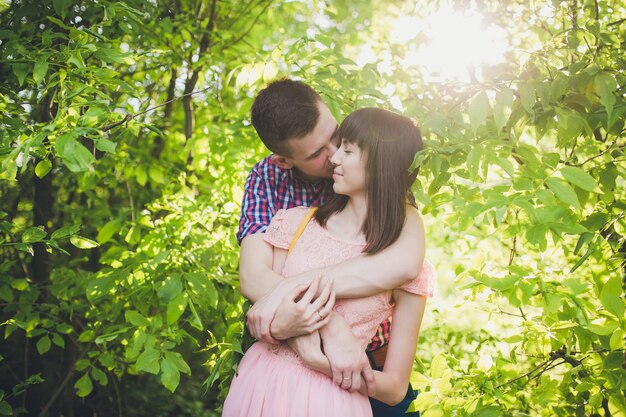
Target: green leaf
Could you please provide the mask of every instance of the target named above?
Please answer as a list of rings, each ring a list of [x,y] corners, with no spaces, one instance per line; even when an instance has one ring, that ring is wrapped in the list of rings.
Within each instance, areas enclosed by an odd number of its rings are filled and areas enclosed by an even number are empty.
[[[511,107],[514,100],[514,93],[510,88],[506,87],[497,92],[493,111],[494,117],[494,121],[496,125],[497,131],[500,132],[505,125],[509,116],[511,111]]]
[[[536,100],[535,88],[533,84],[529,82],[520,82],[519,85],[518,90],[523,108],[530,114],[534,114],[534,107]]]
[[[108,222],[98,231],[97,240],[98,244],[103,244],[109,241],[121,228],[121,224],[119,220],[115,219]]]
[[[427,392],[423,391],[419,393],[414,401],[415,409],[424,412],[425,410],[430,409],[436,399],[435,393]]]
[[[13,301],[14,300],[13,291],[7,286],[0,286],[0,300],[5,301],[9,303]]]
[[[617,323],[611,322],[600,324],[594,323],[590,323],[586,326],[588,330],[598,335],[603,336],[607,336],[613,333],[619,326]]]
[[[87,359],[80,359],[75,362],[75,369],[80,372],[88,368],[91,364],[91,362]]]
[[[492,277],[486,275],[482,275],[478,277],[477,276],[476,280],[491,288],[501,291],[507,290],[516,284],[520,280],[520,276],[514,275],[508,275],[502,278],[498,278]]]
[[[150,321],[145,317],[138,312],[133,310],[130,310],[125,312],[125,320],[136,326],[141,327],[147,327],[150,325]]]
[[[181,354],[177,352],[165,352],[164,356],[165,360],[169,362],[175,366],[180,372],[190,375],[191,373],[191,369],[183,358]]]
[[[526,229],[525,235],[527,240],[531,243],[538,245],[543,252],[547,247],[547,243],[546,234],[548,230],[545,224],[538,224]]]
[[[72,4],[72,0],[53,0],[53,7],[56,14],[61,16],[63,18],[61,19],[65,19],[67,12],[69,8]]]
[[[158,351],[152,348],[144,350],[137,359],[136,364],[137,370],[142,371],[148,372],[157,375],[160,369],[159,363],[160,355]]]
[[[475,413],[472,414],[472,417],[498,417],[502,415],[502,411],[501,411],[500,407],[494,406],[488,406],[488,407],[477,409]]]
[[[277,75],[279,71],[278,65],[275,63],[270,61],[266,63],[264,68],[263,71],[263,79],[265,82],[269,82],[273,80]]]
[[[10,283],[11,287],[19,291],[23,291],[29,288],[29,283],[27,279],[13,279]]]
[[[65,341],[58,333],[54,333],[52,336],[52,342],[57,346],[61,348],[64,348],[65,346]]]
[[[49,335],[45,335],[38,340],[36,344],[37,351],[41,354],[48,352],[51,346],[51,339],[47,336]]]
[[[110,63],[114,63],[131,65],[134,64],[134,60],[131,54],[117,50],[108,48],[101,48],[94,52],[94,56],[99,59],[105,62]]]
[[[101,370],[95,367],[91,367],[91,374],[94,380],[95,380],[102,386],[106,386],[108,382],[108,378],[106,374]]]
[[[507,158],[497,157],[496,159],[495,157],[495,162],[512,178],[513,178],[515,174],[515,170],[513,165]]]
[[[624,352],[610,352],[603,360],[603,369],[618,369],[622,368],[624,361]]]
[[[488,97],[484,90],[480,92],[480,93],[473,98],[469,105],[468,111],[470,119],[470,123],[475,134],[480,125],[484,123],[488,114],[489,114],[491,110]]]
[[[66,226],[56,230],[52,233],[51,238],[55,240],[64,238],[70,236],[74,235],[79,232],[81,226],[78,224],[76,225]]]
[[[11,65],[13,72],[15,75],[18,81],[19,86],[23,85],[25,81],[29,71],[29,65],[25,63],[15,63]]]
[[[44,80],[48,70],[48,63],[44,61],[38,61],[40,62],[35,62],[34,67],[33,74],[33,78],[36,84],[38,85]]]
[[[109,153],[114,154],[116,149],[117,144],[114,142],[105,138],[101,138],[96,141],[96,148],[100,151]]]
[[[141,239],[141,229],[139,226],[135,225],[129,229],[124,239],[127,243],[132,245],[138,243]]]
[[[621,277],[615,275],[607,281],[604,285],[600,293],[600,298],[602,305],[619,319],[623,319],[625,311],[625,300],[622,293]]]
[[[503,341],[507,343],[518,343],[522,341],[523,340],[523,336],[519,334],[514,334],[514,335],[504,338]]]
[[[61,333],[64,334],[69,334],[73,332],[74,330],[74,328],[70,325],[66,323],[60,323],[56,326],[56,330]]]
[[[250,71],[248,79],[247,84],[249,87],[254,85],[257,81],[263,77],[264,72],[266,64],[264,63],[257,63],[252,66],[252,67]]]
[[[147,182],[148,177],[145,169],[142,165],[138,165],[135,170],[135,173],[136,179],[139,185],[144,186]]]
[[[47,159],[43,159],[45,160],[41,160],[36,166],[35,169],[35,174],[36,174],[38,178],[43,178],[51,170],[52,166],[52,162]]]
[[[176,322],[184,312],[186,310],[188,299],[188,295],[183,292],[178,295],[171,301],[167,305],[167,323],[172,324]]]
[[[0,415],[6,415],[10,416],[14,415],[13,410],[11,406],[7,401],[1,400],[0,403]],[[0,14],[2,11],[0,6],[0,8]]]
[[[615,332],[611,335],[610,342],[610,346],[611,350],[621,350],[624,345],[624,338],[625,334],[623,330],[619,328],[614,331]]]
[[[77,391],[77,395],[80,397],[85,397],[91,393],[93,389],[92,381],[87,373],[86,373],[73,385]]]
[[[89,249],[94,248],[99,246],[100,245],[96,242],[90,239],[83,237],[75,235],[74,235],[70,237],[70,242],[76,247],[82,249]]]
[[[151,165],[149,168],[149,175],[152,181],[156,183],[161,184],[165,183],[165,178],[163,170],[159,167],[155,165]]]
[[[238,91],[245,85],[247,84],[249,76],[249,73],[252,67],[251,65],[247,64],[242,67],[240,72],[239,73],[236,78],[235,85],[235,90]]]
[[[52,16],[46,16],[47,19],[53,23],[54,23],[62,28],[67,30],[69,31],[73,29],[73,28],[65,24],[64,22],[57,18]]]
[[[178,274],[173,274],[165,280],[161,288],[157,292],[160,299],[166,302],[171,301],[182,293],[183,288],[181,280]]]
[[[81,333],[78,339],[78,341],[83,343],[92,341],[93,340],[95,336],[95,332],[92,330],[88,330]]]
[[[562,174],[568,182],[577,186],[586,191],[595,192],[599,191],[598,183],[594,178],[582,169],[577,167],[566,166],[560,169]]]
[[[70,171],[75,172],[79,172],[84,171],[90,168],[95,160],[95,159],[91,152],[84,146],[76,140],[75,140],[71,134],[65,134],[57,138],[54,145],[56,151]]]
[[[478,180],[478,172],[483,153],[483,151],[480,146],[475,146],[468,152],[467,159],[467,167],[470,174],[470,179],[475,181]]]
[[[558,199],[580,210],[582,209],[576,193],[572,187],[566,182],[562,180],[555,178],[548,178],[544,181],[548,187],[555,195]]]
[[[614,77],[610,73],[602,71],[597,74],[594,79],[594,84],[595,92],[600,96],[600,101],[604,106],[610,119],[617,99],[614,93],[617,89],[617,83]]]
[[[180,373],[178,369],[175,364],[168,360],[169,359],[164,358],[161,362],[161,381],[164,386],[173,393],[175,391],[180,382]]]
[[[22,235],[22,243],[33,243],[43,241],[47,235],[47,233],[41,225],[37,227],[31,227],[25,230]]]
[[[445,371],[449,369],[447,361],[443,355],[439,354],[434,357],[431,363],[431,378],[438,378],[442,377]]]
[[[188,302],[189,307],[192,315],[190,323],[193,327],[197,329],[202,331],[204,330],[204,326],[201,320],[191,299],[189,299]]]

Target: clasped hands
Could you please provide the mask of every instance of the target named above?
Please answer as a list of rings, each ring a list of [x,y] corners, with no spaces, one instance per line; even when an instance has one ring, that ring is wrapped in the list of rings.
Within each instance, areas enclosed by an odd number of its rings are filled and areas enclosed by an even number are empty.
[[[264,297],[257,301],[249,311],[247,317],[247,326],[252,336],[261,341],[275,344],[282,340],[286,340],[292,349],[298,353],[308,367],[332,376],[334,382],[343,388],[353,392],[361,390],[371,396],[375,394],[374,376],[362,346],[342,317],[332,311],[335,301],[335,294],[332,288],[332,281],[319,276],[309,283],[294,285],[293,280],[284,280]]]

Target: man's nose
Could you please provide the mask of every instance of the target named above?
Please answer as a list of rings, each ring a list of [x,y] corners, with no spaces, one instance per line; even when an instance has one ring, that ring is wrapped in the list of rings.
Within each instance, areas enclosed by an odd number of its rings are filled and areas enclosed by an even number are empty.
[[[334,156],[338,149],[338,146],[333,142],[332,142],[328,145],[328,149],[330,157]]]
[[[338,162],[334,161],[335,156],[337,153],[338,147],[334,144],[330,143],[332,144],[329,144],[327,149],[328,155],[328,160],[332,163],[336,165],[337,163]]]

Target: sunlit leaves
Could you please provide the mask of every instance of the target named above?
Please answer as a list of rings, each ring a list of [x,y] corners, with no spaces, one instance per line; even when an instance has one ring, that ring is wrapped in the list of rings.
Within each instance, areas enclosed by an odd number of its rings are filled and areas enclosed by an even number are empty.
[[[619,276],[613,276],[603,287],[600,293],[600,300],[605,308],[619,319],[624,319],[625,306],[623,293],[621,280]]]
[[[56,139],[55,146],[56,151],[70,171],[75,172],[85,171],[91,167],[95,159],[89,150],[75,139],[74,135],[68,134],[64,134]]]
[[[582,208],[577,196],[573,188],[566,182],[557,178],[547,178],[545,181],[547,185],[550,189],[555,194],[558,199],[580,210]]]
[[[509,88],[504,88],[496,93],[496,98],[493,110],[494,120],[495,125],[498,132],[500,132],[505,125],[510,115],[511,109],[512,104],[514,100],[514,95],[513,91]]]
[[[75,246],[78,248],[83,249],[90,249],[98,246],[100,245],[96,242],[90,239],[80,236],[75,236],[75,235],[70,237],[70,242]]]
[[[100,245],[107,242],[121,229],[121,222],[117,219],[113,219],[108,222],[98,230],[97,241]]]
[[[32,227],[24,231],[22,235],[22,242],[27,243],[32,243],[41,241],[47,236],[47,232],[41,227]]]
[[[596,93],[600,96],[600,101],[606,110],[607,116],[607,127],[611,127],[614,121],[613,110],[617,100],[614,94],[617,88],[617,83],[613,77],[613,76],[606,72],[600,71],[594,78],[594,86]]]
[[[469,108],[468,111],[472,128],[475,134],[480,125],[484,123],[488,115],[491,111],[489,100],[485,92],[481,91],[478,95],[475,96],[469,104]]]

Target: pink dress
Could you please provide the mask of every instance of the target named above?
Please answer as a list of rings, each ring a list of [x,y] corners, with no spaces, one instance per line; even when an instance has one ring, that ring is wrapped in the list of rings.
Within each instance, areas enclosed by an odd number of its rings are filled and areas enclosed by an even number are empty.
[[[334,384],[330,377],[307,368],[297,354],[285,344],[273,345],[257,341],[245,354],[239,366],[223,408],[223,417],[329,417],[372,416],[372,411],[367,397],[358,393],[351,393]],[[342,239],[332,235],[312,219],[287,258],[282,273],[285,278],[313,269],[338,263],[360,255],[364,246],[362,243]],[[393,309],[388,300],[388,294],[383,293],[364,298],[337,300],[333,310],[343,316],[361,342],[364,350],[381,322],[391,315]],[[279,210],[266,231],[265,240],[276,247],[287,249],[308,208],[297,207],[289,210]],[[402,289],[413,293],[431,296],[434,288],[434,271],[431,263],[425,262],[419,277],[405,285]]]

